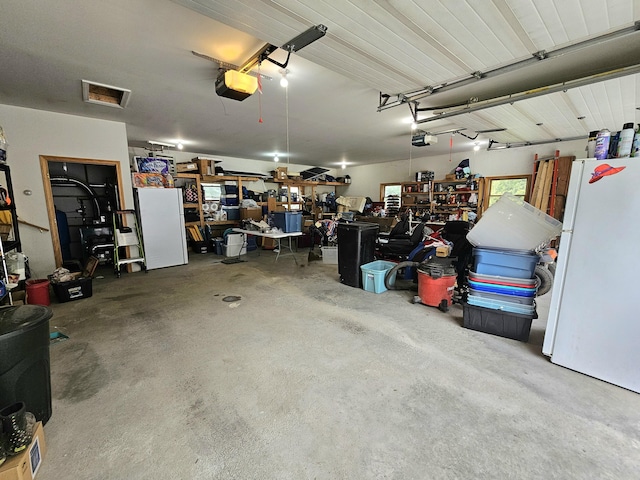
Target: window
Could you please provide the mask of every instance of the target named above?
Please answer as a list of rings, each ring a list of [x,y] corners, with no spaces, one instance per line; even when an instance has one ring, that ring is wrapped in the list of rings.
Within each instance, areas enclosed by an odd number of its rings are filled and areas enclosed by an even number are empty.
[[[400,203],[402,188],[402,184],[380,184],[380,193],[381,201],[386,202],[384,207],[388,214],[394,215],[397,214],[400,207],[401,201]]]
[[[485,202],[484,200],[485,209],[489,207],[494,203],[505,193],[509,193],[514,196],[527,201],[529,197],[530,183],[531,175],[522,175],[520,176],[489,177],[485,178]]]

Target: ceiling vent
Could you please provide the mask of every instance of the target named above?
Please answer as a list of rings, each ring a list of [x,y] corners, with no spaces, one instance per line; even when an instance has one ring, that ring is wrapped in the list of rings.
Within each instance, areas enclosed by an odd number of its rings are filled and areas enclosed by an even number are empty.
[[[127,105],[131,94],[131,90],[125,89],[118,87],[102,84],[85,80],[82,80],[82,84],[83,100],[88,103],[91,103],[120,108],[125,108]]]

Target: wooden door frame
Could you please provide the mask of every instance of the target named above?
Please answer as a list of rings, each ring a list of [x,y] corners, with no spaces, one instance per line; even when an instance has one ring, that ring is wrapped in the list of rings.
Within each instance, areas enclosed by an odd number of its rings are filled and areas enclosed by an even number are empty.
[[[122,185],[122,181],[121,162],[117,160],[102,160],[82,158],[60,157],[56,156],[40,155],[40,166],[42,175],[45,198],[53,247],[55,263],[56,267],[60,267],[63,263],[61,247],[58,232],[53,195],[50,179],[49,166],[49,162],[68,163],[82,164],[115,167],[118,187],[118,200],[120,205],[124,205],[124,195]]]

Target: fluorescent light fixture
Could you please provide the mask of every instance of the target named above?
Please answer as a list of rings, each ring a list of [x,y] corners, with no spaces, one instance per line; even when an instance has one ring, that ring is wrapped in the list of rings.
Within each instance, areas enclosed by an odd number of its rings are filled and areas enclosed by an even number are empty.
[[[174,148],[175,146],[175,144],[161,142],[155,141],[148,141],[147,143],[151,144],[153,146],[158,146],[170,148]]]

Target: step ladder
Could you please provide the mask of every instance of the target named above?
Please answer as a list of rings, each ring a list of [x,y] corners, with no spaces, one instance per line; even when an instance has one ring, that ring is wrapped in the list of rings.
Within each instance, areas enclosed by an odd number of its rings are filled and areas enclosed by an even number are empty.
[[[115,273],[119,278],[121,273],[121,266],[138,263],[143,271],[147,272],[146,263],[143,244],[135,210],[118,210],[113,213],[114,243],[114,267]]]

